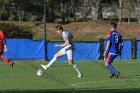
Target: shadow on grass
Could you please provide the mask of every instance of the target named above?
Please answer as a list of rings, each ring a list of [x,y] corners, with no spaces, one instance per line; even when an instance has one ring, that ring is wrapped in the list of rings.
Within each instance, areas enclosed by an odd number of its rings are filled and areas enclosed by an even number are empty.
[[[20,91],[16,90],[6,90],[0,91],[0,93],[20,93],[18,92],[23,93],[140,93],[140,89],[136,88],[132,89],[108,89],[94,90],[96,89],[92,90],[88,89],[89,90],[83,90],[85,89],[79,90],[24,90],[26,91],[22,90],[18,90]]]

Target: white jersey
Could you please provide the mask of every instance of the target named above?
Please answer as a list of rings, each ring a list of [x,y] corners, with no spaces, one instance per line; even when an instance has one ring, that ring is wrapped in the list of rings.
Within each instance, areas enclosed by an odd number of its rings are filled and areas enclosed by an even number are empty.
[[[69,40],[70,46],[71,44],[73,51],[74,49],[74,43],[72,39],[73,39],[73,37],[71,33],[67,30],[64,30],[62,33],[63,40],[65,41],[66,38],[70,39]]]

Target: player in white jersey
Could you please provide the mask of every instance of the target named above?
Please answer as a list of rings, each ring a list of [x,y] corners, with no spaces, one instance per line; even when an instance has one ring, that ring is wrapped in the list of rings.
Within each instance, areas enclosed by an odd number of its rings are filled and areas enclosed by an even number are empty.
[[[82,75],[79,69],[75,63],[74,64],[73,57],[73,53],[75,49],[74,46],[73,40],[72,39],[73,37],[69,31],[65,30],[62,29],[64,28],[60,25],[57,25],[55,28],[57,33],[61,35],[62,35],[63,39],[64,39],[64,43],[62,44],[57,44],[54,46],[59,47],[64,47],[62,49],[55,54],[53,58],[47,65],[42,65],[41,63],[41,65],[45,70],[49,68],[57,59],[58,58],[66,54],[67,54],[69,65],[73,67],[77,73],[78,75],[78,77],[82,77]]]

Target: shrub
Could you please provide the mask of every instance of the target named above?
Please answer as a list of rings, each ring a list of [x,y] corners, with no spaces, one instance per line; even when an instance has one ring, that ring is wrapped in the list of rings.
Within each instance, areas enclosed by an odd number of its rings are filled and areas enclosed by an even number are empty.
[[[4,30],[5,37],[8,38],[28,38],[32,39],[33,37],[33,33],[30,27],[26,26],[26,27],[19,26],[9,23],[0,23],[0,28]]]

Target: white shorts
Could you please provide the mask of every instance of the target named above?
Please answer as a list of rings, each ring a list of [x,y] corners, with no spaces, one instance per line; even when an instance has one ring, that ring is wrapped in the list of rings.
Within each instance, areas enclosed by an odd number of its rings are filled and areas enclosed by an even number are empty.
[[[70,45],[68,45],[66,46],[59,51],[64,55],[67,54],[68,60],[71,59],[73,59],[73,53],[72,46]]]

